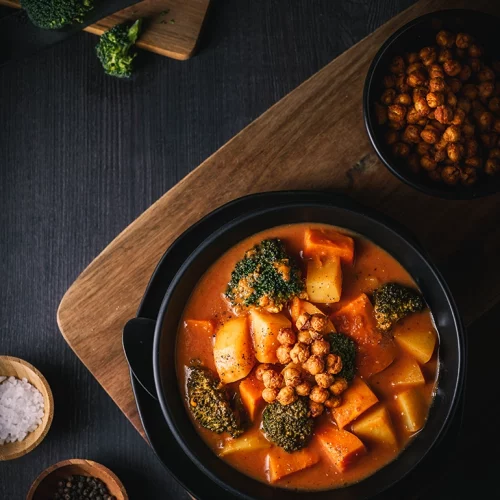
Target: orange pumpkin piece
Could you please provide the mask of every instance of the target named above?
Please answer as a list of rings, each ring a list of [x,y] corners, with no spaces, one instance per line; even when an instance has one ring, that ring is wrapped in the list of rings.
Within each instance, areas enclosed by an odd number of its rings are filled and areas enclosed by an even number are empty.
[[[290,313],[293,323],[295,324],[299,316],[305,312],[311,315],[316,314],[325,314],[320,309],[313,304],[307,301],[294,297],[291,304],[290,309]],[[327,324],[329,332],[335,332],[334,325],[329,318]]]
[[[347,470],[356,460],[359,457],[366,453],[366,449],[362,441],[356,436],[350,432],[338,428],[331,424],[326,424],[317,430],[315,434],[316,438],[320,444],[325,455],[341,473]]]
[[[359,377],[355,377],[350,385],[342,395],[342,405],[332,409],[331,412],[339,428],[342,429],[348,424],[357,418],[368,409],[378,402],[378,398],[372,391],[368,385]]]
[[[254,421],[258,411],[263,403],[262,392],[264,389],[264,384],[254,376],[250,375],[239,383],[239,391],[242,402],[252,422]]]
[[[370,442],[377,443],[397,449],[397,439],[389,413],[384,405],[379,405],[378,406],[368,411],[354,422],[353,423],[351,428],[352,432],[362,439]]]
[[[419,363],[424,364],[430,360],[434,351],[437,340],[437,336],[435,330],[402,330],[394,332],[394,337],[397,343],[410,354],[416,358]]]
[[[319,454],[312,450],[307,448],[291,453],[286,452],[282,449],[277,447],[272,449],[267,458],[269,473],[269,480],[273,483],[289,475],[312,466],[319,462],[320,458]]]
[[[214,325],[213,321],[209,320],[197,320],[189,319],[184,322],[184,325],[189,335],[193,334],[197,336],[209,337],[213,336],[214,332]]]
[[[354,261],[354,242],[353,238],[339,232],[333,230],[308,228],[305,232],[304,239],[304,256],[308,258],[333,257],[339,257],[344,263],[352,265]]]
[[[392,363],[396,355],[396,345],[392,337],[387,334],[383,334],[376,328],[376,324],[373,307],[367,295],[363,293],[330,316],[334,325],[338,331],[347,335],[353,339],[357,345],[357,351],[356,364],[359,373],[362,377],[367,378],[383,370]]]

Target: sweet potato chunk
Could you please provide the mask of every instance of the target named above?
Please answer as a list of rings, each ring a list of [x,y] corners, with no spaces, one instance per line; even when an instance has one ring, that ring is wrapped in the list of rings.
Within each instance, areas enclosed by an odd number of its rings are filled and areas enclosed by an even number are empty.
[[[393,339],[387,334],[383,334],[377,329],[372,305],[367,295],[363,293],[330,316],[334,325],[338,331],[351,337],[357,344],[358,350],[356,359],[356,363],[359,374],[363,377],[367,378],[383,370],[393,362],[396,354],[396,345]]]
[[[323,450],[325,455],[335,466],[339,471],[343,472],[360,456],[366,453],[366,448],[360,439],[353,434],[345,430],[339,429],[331,424],[325,424],[316,431],[315,435]]]
[[[375,375],[370,379],[370,383],[375,391],[387,396],[390,396],[404,389],[414,386],[420,386],[425,384],[425,379],[420,367],[416,360],[412,357],[408,355],[402,355],[400,358],[385,370]]]
[[[339,257],[331,257],[323,259],[313,259],[307,262],[307,270],[306,287],[309,298],[312,302],[327,304],[337,302],[340,300],[342,289],[342,271]]]
[[[365,382],[359,377],[355,377],[350,385],[342,395],[342,405],[332,409],[331,412],[339,428],[341,429],[357,418],[364,412],[378,402],[378,398],[371,390]]]
[[[436,332],[433,330],[402,330],[394,332],[394,335],[396,342],[411,355],[416,358],[419,363],[424,364],[430,360],[434,351],[436,343]]]
[[[247,376],[252,369],[255,363],[254,351],[246,317],[239,317],[230,320],[223,324],[216,334],[214,349],[214,359],[216,368],[221,381],[225,384],[237,381]]]
[[[415,432],[421,429],[425,423],[427,408],[423,397],[418,388],[411,388],[396,395],[396,401],[401,414],[401,418],[405,428],[409,432]]]
[[[214,325],[213,321],[209,320],[197,320],[189,319],[184,322],[185,328],[187,332],[196,336],[211,337],[214,333]]]
[[[273,448],[268,455],[269,481],[273,483],[286,476],[312,466],[319,462],[320,459],[319,454],[312,450],[307,448],[291,453],[286,452],[280,448]]]
[[[293,323],[295,324],[299,316],[305,312],[311,315],[316,314],[324,314],[320,309],[313,304],[295,297],[292,301],[290,309],[290,313]],[[333,324],[329,318],[327,324],[329,332],[336,332]]]
[[[379,405],[363,415],[352,424],[351,430],[360,438],[369,442],[374,442],[397,449],[397,439],[389,413],[384,405]]]
[[[339,257],[344,263],[353,265],[354,260],[354,242],[353,238],[339,232],[333,230],[319,229],[310,229],[306,229],[304,240],[304,254],[307,258],[334,257]]]
[[[272,444],[259,432],[251,434],[247,433],[243,436],[225,441],[224,446],[217,456],[221,457],[235,453],[250,452],[270,448]]]
[[[291,323],[289,319],[281,313],[271,313],[264,311],[253,309],[249,312],[250,322],[250,327],[255,351],[255,355],[258,361],[262,363],[277,363],[276,350],[280,345],[277,339],[280,328],[287,328],[291,327]]]
[[[262,393],[264,389],[264,384],[254,376],[250,375],[239,383],[239,391],[241,399],[251,421],[254,421],[255,417],[263,402]]]

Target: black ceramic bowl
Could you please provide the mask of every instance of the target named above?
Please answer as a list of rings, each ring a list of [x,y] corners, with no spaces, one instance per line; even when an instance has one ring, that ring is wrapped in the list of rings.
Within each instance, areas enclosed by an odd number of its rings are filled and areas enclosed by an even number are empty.
[[[332,491],[298,492],[266,485],[242,474],[218,458],[202,440],[188,418],[177,381],[175,365],[176,334],[184,307],[193,289],[202,275],[224,252],[243,239],[262,230],[285,224],[305,222],[327,223],[350,229],[370,239],[390,253],[408,270],[420,287],[434,315],[440,338],[440,361],[438,385],[435,398],[425,427],[397,459],[370,477],[356,484],[335,491],[336,500],[360,500],[372,497],[385,490],[408,474],[426,455],[445,434],[457,407],[464,380],[465,362],[464,332],[456,307],[445,282],[418,244],[401,226],[374,211],[361,207],[345,197],[329,193],[300,191],[258,194],[243,199],[246,208],[241,210],[242,200],[237,200],[207,216],[217,229],[192,252],[188,254],[167,289],[154,328],[153,364],[156,394],[169,427],[180,446],[198,468],[228,495],[217,498],[260,499],[331,499]],[[141,328],[142,321],[151,325],[151,320],[137,318],[131,321]],[[227,217],[233,206],[238,208],[232,217]]]
[[[404,159],[393,158],[390,146],[385,145],[384,136],[385,128],[378,125],[375,116],[374,105],[379,99],[384,89],[383,79],[389,72],[388,68],[393,57],[410,52],[417,52],[422,48],[429,45],[436,45],[435,36],[439,30],[445,29],[455,33],[466,32],[474,36],[485,49],[484,60],[489,62],[500,57],[498,34],[499,18],[478,11],[465,9],[450,9],[427,14],[413,20],[405,25],[388,38],[378,51],[371,64],[365,81],[363,97],[363,112],[366,129],[371,142],[379,158],[394,175],[407,184],[430,195],[451,199],[467,199],[483,197],[500,191],[500,176],[492,178],[481,172],[477,183],[471,187],[465,187],[461,185],[451,186],[433,181],[424,173],[413,173],[406,164]]]

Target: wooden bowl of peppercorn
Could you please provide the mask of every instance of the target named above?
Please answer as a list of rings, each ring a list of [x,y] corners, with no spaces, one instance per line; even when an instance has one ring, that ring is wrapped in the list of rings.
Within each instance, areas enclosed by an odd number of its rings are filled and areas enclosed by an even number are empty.
[[[119,478],[109,469],[103,465],[93,461],[84,459],[68,459],[57,463],[44,470],[34,481],[25,500],[48,500],[83,499],[92,498],[96,500],[128,500],[128,495]]]

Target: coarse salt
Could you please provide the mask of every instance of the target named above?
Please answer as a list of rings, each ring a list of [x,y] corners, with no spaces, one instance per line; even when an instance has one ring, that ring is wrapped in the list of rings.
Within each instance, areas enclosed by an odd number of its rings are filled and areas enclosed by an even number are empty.
[[[44,413],[44,400],[42,395],[38,389],[28,382],[26,378],[18,379],[12,376],[7,378],[2,376],[0,379],[0,445],[6,443],[24,440],[28,433],[33,431],[41,424]]]

